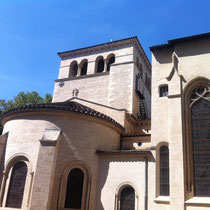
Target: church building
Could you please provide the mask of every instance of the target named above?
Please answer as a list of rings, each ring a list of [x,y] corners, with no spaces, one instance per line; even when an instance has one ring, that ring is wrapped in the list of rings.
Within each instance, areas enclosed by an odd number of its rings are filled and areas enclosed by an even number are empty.
[[[132,37],[93,46],[57,53],[61,60],[58,78],[55,82],[53,97],[53,102],[49,104],[28,105],[10,110],[4,113],[2,121],[4,128],[3,133],[0,137],[0,210],[13,210],[17,209],[28,210],[210,210],[210,32],[193,36],[170,40],[165,44],[150,47],[152,54],[152,67],[137,37]]]

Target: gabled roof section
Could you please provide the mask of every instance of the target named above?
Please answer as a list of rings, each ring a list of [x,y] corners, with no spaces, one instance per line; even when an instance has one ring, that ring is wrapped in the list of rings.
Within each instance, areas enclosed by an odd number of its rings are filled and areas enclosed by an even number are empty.
[[[60,58],[63,59],[73,56],[77,56],[79,55],[86,54],[103,50],[109,49],[126,45],[130,44],[134,44],[136,46],[137,50],[140,54],[145,62],[150,69],[151,67],[151,66],[150,62],[147,57],[137,37],[138,36],[134,36],[132,37],[131,37],[114,41],[104,43],[87,47],[76,49],[68,51],[60,52],[57,53]]]
[[[175,39],[168,40],[168,43],[164,44],[157,45],[153,46],[150,47],[151,52],[152,51],[156,49],[159,49],[168,47],[175,46],[173,45],[181,42],[184,42],[192,40],[207,38],[210,38],[210,32],[207,33],[204,33],[196,35],[188,36]]]

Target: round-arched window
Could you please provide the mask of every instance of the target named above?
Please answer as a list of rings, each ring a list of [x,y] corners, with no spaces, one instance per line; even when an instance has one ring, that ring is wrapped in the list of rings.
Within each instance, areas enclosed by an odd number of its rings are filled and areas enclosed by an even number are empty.
[[[68,176],[68,178],[66,192],[65,204],[64,208],[81,209],[82,201],[83,186],[84,178],[84,174],[82,170],[78,168],[75,168],[71,170]]]
[[[76,77],[77,75],[78,69],[78,65],[76,61],[73,61],[70,66],[70,70],[69,77]]]
[[[121,191],[120,196],[120,210],[134,210],[135,208],[135,191],[132,186],[128,186],[124,187]]]
[[[27,173],[27,166],[25,162],[21,161],[19,161],[13,166],[10,179],[9,187],[7,195],[6,203],[6,207],[17,208],[21,208],[22,204],[23,197],[25,186],[26,179]]]

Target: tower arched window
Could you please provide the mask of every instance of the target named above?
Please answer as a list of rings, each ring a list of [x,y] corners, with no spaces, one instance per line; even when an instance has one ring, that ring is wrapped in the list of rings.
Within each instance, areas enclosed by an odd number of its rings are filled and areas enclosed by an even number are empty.
[[[167,146],[162,146],[159,151],[160,152],[159,156],[160,160],[159,167],[160,165],[160,173],[159,171],[160,180],[159,184],[160,188],[159,191],[161,196],[169,196],[170,187],[169,182],[169,150]]]
[[[134,210],[135,208],[135,191],[133,187],[129,186],[125,186],[125,187],[121,189],[120,196],[120,206],[119,210]]]
[[[78,69],[78,65],[76,61],[73,61],[70,66],[69,78],[70,77],[76,77],[77,75]]]
[[[96,73],[100,73],[104,71],[104,58],[101,56],[99,56],[96,60]]]
[[[16,208],[21,208],[23,199],[24,192],[26,179],[27,175],[27,166],[25,162],[21,161],[20,161],[16,163],[15,164],[13,167],[11,172],[9,186],[7,194],[6,203],[5,207]]]
[[[115,56],[113,55],[108,59],[107,66],[107,71],[110,71],[110,68],[111,64],[115,63]]]
[[[80,75],[87,75],[88,62],[86,59],[84,62],[83,60],[81,67],[81,71]]]

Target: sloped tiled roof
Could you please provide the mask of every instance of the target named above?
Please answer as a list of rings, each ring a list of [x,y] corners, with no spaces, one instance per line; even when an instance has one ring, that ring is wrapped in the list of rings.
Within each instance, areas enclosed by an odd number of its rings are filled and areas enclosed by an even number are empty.
[[[104,150],[106,151],[102,150],[96,150],[96,154],[111,155],[150,155],[151,153],[151,151],[147,149],[140,149],[142,150],[138,149],[140,150]]]
[[[140,137],[151,136],[151,134],[131,134],[127,133],[129,134],[122,135],[122,137]]]
[[[183,42],[191,40],[201,39],[206,38],[210,38],[210,32],[206,33],[205,33],[189,36],[183,37],[175,39],[168,40],[168,43],[164,44],[156,45],[150,47],[151,52],[152,51],[156,49],[159,49],[172,46],[177,43]]]
[[[60,58],[64,58],[64,59],[71,56],[74,56],[82,54],[91,53],[89,52],[94,52],[105,49],[110,49],[114,47],[116,47],[122,45],[133,43],[135,43],[135,44],[140,50],[143,60],[145,60],[146,64],[149,67],[147,68],[151,68],[151,66],[150,62],[145,53],[136,35],[132,37],[126,38],[109,42],[104,43],[90,46],[82,48],[80,48],[72,50],[60,52],[57,53]]]
[[[54,110],[67,111],[74,112],[91,116],[99,118],[109,122],[113,124],[122,130],[124,130],[124,127],[118,123],[110,117],[106,115],[88,107],[76,102],[71,101],[69,102],[48,103],[42,104],[27,105],[12,109],[8,111],[3,113],[2,119],[8,116],[12,115],[16,113],[27,112],[37,110],[43,111]]]

